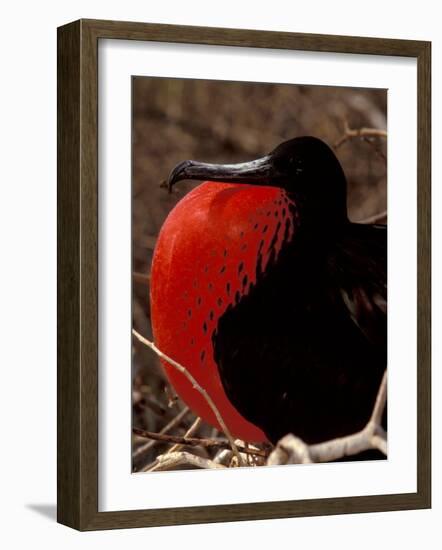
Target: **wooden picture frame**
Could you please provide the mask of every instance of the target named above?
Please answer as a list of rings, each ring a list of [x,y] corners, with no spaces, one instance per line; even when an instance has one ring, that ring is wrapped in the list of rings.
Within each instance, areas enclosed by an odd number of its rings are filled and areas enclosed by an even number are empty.
[[[290,33],[91,20],[80,20],[58,28],[58,462],[58,522],[80,530],[90,530],[292,517],[427,508],[431,506],[430,335],[430,89],[431,46],[430,42]],[[98,188],[98,123],[98,43],[100,39],[116,39],[310,51],[411,57],[417,59],[418,75],[418,193],[417,200],[418,222],[418,322],[417,425],[417,493],[412,493],[223,505],[107,512],[98,512]]]

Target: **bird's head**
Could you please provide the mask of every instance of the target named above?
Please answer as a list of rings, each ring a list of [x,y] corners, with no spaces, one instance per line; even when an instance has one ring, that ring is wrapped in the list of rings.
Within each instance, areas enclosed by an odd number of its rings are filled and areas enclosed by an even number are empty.
[[[341,221],[347,221],[346,194],[346,179],[340,164],[330,147],[318,138],[307,136],[294,138],[280,144],[268,154],[258,159],[236,164],[213,164],[187,160],[177,165],[170,174],[168,184],[170,191],[176,182],[186,179],[277,187],[284,189],[296,202],[298,206],[308,211],[311,218],[318,216],[322,219],[331,219]]]

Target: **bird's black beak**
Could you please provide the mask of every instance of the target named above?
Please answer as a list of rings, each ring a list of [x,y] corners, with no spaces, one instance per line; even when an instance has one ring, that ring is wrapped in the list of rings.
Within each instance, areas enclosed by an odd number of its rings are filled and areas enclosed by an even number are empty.
[[[171,191],[174,184],[179,181],[184,179],[195,180],[208,180],[216,182],[245,183],[259,185],[270,185],[277,175],[272,159],[271,154],[261,158],[247,162],[235,164],[213,164],[187,160],[177,165],[170,174],[168,181],[169,192]]]

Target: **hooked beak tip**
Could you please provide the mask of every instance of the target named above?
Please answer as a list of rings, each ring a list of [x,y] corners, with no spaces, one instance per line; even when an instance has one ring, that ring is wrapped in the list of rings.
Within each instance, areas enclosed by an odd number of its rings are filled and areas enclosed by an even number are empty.
[[[186,171],[192,164],[192,161],[186,160],[177,165],[171,172],[167,182],[167,186],[169,194],[172,193],[172,189],[174,184],[180,180],[185,179],[189,176]]]

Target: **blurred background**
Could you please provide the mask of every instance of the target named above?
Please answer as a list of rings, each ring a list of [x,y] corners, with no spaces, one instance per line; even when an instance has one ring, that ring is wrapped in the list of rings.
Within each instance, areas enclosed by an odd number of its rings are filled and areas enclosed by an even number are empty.
[[[309,86],[138,77],[133,80],[133,327],[143,335],[151,339],[149,292],[150,265],[157,235],[168,212],[197,182],[180,183],[171,196],[162,186],[175,164],[187,159],[225,163],[251,160],[269,152],[281,142],[296,136],[311,135],[322,139],[333,148],[341,163],[348,181],[348,210],[351,221],[361,221],[387,210],[387,187],[386,138],[373,132],[362,135],[365,128],[383,132],[387,129],[387,90]],[[154,432],[183,434],[196,419],[175,396],[164,377],[157,358],[150,350],[134,339],[132,372],[133,386],[133,426]],[[146,470],[170,445],[133,436],[133,471]],[[218,435],[210,426],[201,424],[193,436],[214,438]],[[213,459],[205,449],[193,447],[191,452]]]

